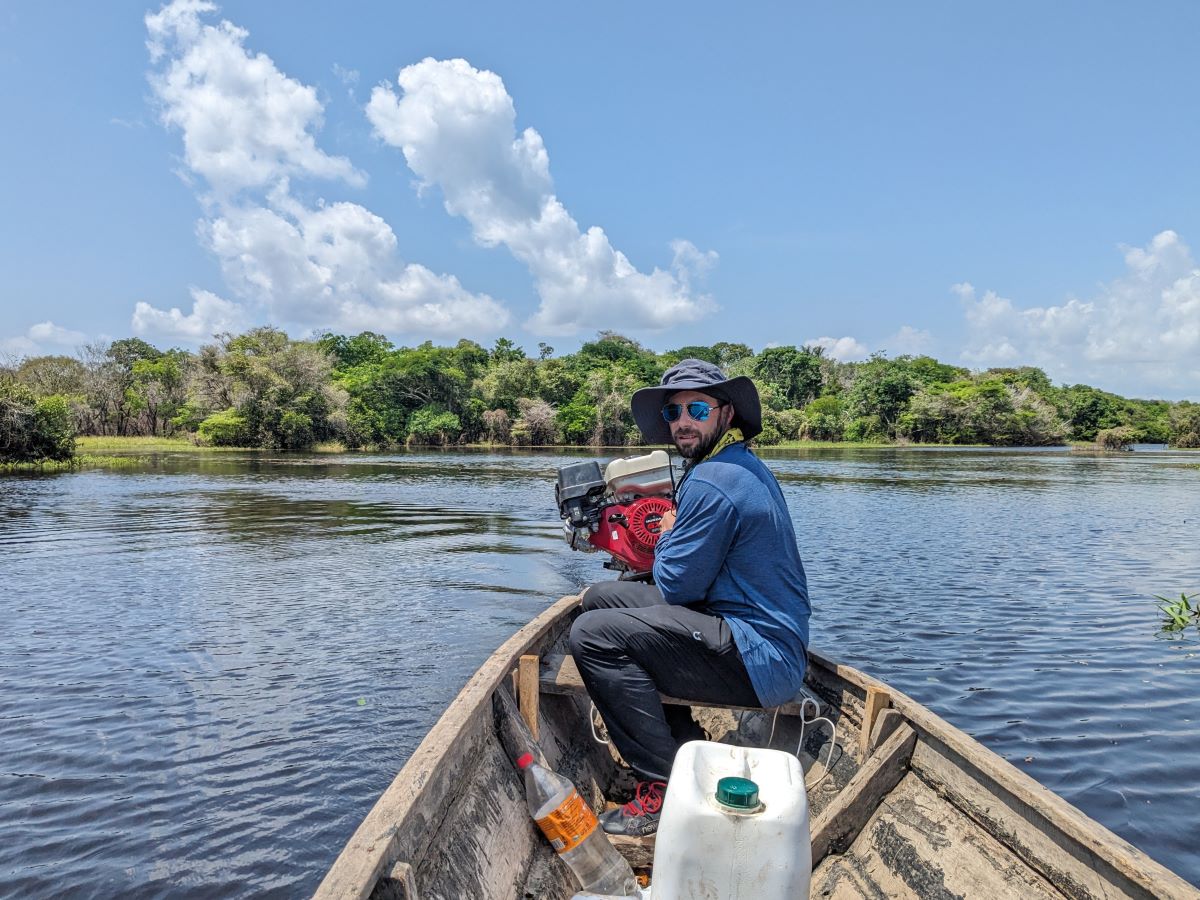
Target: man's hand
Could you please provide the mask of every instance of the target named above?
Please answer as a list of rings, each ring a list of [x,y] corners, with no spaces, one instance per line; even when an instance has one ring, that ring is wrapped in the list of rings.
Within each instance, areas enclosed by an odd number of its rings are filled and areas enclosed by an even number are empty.
[[[668,531],[674,526],[676,519],[676,509],[670,509],[663,514],[659,524],[659,528],[660,534]]]

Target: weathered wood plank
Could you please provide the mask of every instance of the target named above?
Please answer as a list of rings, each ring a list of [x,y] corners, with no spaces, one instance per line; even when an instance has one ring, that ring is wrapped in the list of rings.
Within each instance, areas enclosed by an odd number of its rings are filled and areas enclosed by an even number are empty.
[[[1197,899],[1200,893],[1177,875],[1119,837],[907,695],[890,688],[886,684],[810,648],[811,677],[829,685],[844,681],[862,698],[870,688],[892,692],[892,705],[918,733],[920,740],[911,765],[925,778],[931,777],[927,762],[934,742],[940,742],[954,757],[948,768],[958,770],[967,783],[976,783],[972,791],[946,792],[951,801],[964,803],[963,811],[975,817],[1001,841],[1009,844],[1027,863],[1044,873],[1055,857],[1089,860],[1112,873],[1112,877],[1128,883],[1123,896]],[[1043,845],[1051,858],[1039,861],[1037,853],[1023,847],[1021,836],[1041,831],[1050,841]],[[1021,811],[1017,818],[1025,820],[1024,824],[1008,817],[986,818],[982,810],[1006,807]],[[984,799],[967,802],[966,796],[980,796]],[[854,696],[847,696],[847,705],[853,705]]]
[[[532,753],[536,762],[544,767],[549,765],[542,748],[533,735],[518,704],[504,687],[500,687],[492,694],[494,725],[501,744],[509,758],[514,761],[526,752]]]
[[[848,850],[827,856],[813,871],[811,897],[829,900],[900,898],[915,900],[960,900],[964,898],[985,898],[989,900],[1063,900],[1058,891],[976,823],[935,793],[911,770],[882,801]]]
[[[877,718],[871,731],[869,749],[872,752],[891,736],[900,725],[904,723],[904,717],[893,709],[888,708],[882,711]]]
[[[410,864],[406,862],[396,862],[391,869],[377,884],[372,896],[372,900],[421,900],[416,884],[415,872]]]
[[[379,877],[397,861],[419,862],[425,855],[453,794],[462,787],[456,779],[465,760],[482,752],[485,734],[492,732],[491,694],[507,678],[522,654],[540,651],[568,625],[568,612],[579,603],[579,597],[564,597],[511,637],[473,675],[362,822],[317,889],[315,898],[369,898]]]
[[[656,839],[655,835],[639,837],[613,835],[608,838],[612,844],[629,863],[632,868],[645,868],[652,866]]]
[[[476,759],[473,771],[464,774],[464,790],[456,794],[441,812],[443,817],[426,852],[413,863],[422,900],[458,900],[469,897],[481,900],[511,900],[520,896],[530,862],[536,853],[550,850],[528,813],[523,783],[511,760],[495,738],[487,742]]]
[[[894,788],[905,774],[917,740],[915,730],[903,724],[873,755],[869,757],[843,790],[826,808],[812,825],[812,858],[815,866],[829,853],[839,852],[851,843],[874,812],[881,799]]]
[[[1064,801],[1037,783],[1009,789],[1002,783],[1007,763],[992,754],[964,754],[935,737],[920,744],[911,762],[915,772],[941,795],[999,839],[1031,867],[1053,882],[1065,896],[1078,900],[1118,897],[1197,900],[1199,892],[1109,831],[1097,827],[1080,812],[1068,806],[1057,821],[1046,812]],[[1062,818],[1077,818],[1075,828],[1063,828]]]
[[[860,756],[865,759],[870,751],[870,742],[871,734],[876,719],[882,710],[890,706],[891,702],[891,692],[870,687],[867,691],[864,707],[863,718],[860,729],[859,746]]]
[[[518,695],[521,714],[528,726],[534,740],[539,738],[539,726],[538,721],[540,700],[539,681],[539,656],[527,654],[520,657],[518,669],[518,676],[519,684]]]

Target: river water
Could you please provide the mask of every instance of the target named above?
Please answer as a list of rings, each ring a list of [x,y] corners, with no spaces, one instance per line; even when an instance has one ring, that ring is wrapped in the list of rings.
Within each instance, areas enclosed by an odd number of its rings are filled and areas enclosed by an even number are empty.
[[[120,470],[0,480],[0,896],[296,896],[311,893],[341,846],[471,672],[513,631],[560,596],[605,576],[599,556],[571,553],[561,541],[551,485],[562,454],[450,452],[387,455],[169,454]],[[1159,451],[1097,456],[1066,451],[864,449],[763,452],[788,496],[813,594],[813,645],[896,685],[1186,878],[1200,885],[1200,631],[1173,640],[1162,637],[1152,595],[1200,591],[1200,455]]]

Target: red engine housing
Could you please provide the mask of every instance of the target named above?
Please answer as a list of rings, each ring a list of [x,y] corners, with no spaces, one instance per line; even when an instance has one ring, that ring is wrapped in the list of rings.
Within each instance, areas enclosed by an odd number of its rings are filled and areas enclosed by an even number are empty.
[[[654,562],[654,549],[660,536],[660,525],[663,515],[674,506],[666,497],[645,497],[633,500],[626,504],[615,504],[602,508],[600,528],[587,539],[592,545],[609,553],[635,573],[643,573],[651,570]]]

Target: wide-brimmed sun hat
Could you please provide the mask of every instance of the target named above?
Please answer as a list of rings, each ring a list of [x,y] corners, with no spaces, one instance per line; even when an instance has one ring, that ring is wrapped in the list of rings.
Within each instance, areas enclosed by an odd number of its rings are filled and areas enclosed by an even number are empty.
[[[666,371],[658,386],[639,389],[633,395],[631,404],[633,417],[648,444],[668,444],[672,442],[669,424],[662,418],[661,409],[673,393],[690,390],[705,393],[732,404],[735,414],[732,425],[740,427],[747,441],[762,432],[760,398],[753,382],[748,376],[738,376],[729,380],[717,365],[703,360],[689,358],[681,361]]]

